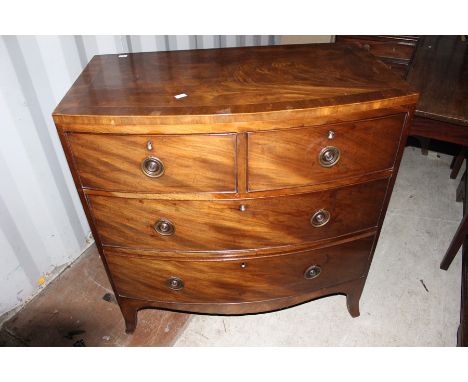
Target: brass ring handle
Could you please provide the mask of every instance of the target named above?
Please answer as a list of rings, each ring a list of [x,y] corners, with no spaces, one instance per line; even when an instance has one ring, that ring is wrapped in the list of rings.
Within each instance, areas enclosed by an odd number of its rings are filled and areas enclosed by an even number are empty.
[[[159,234],[163,236],[169,236],[174,234],[175,232],[175,227],[173,223],[169,220],[165,219],[159,219],[154,225],[153,227],[155,231]]]
[[[313,279],[319,276],[321,272],[321,267],[317,265],[312,265],[305,271],[304,276],[305,279]]]
[[[326,225],[330,220],[330,214],[327,210],[321,209],[317,211],[316,211],[310,220],[311,225],[315,227],[320,227]]]
[[[158,158],[150,156],[150,157],[145,158],[141,163],[141,169],[142,171],[146,176],[156,178],[162,176],[164,173],[165,168],[163,162]]]
[[[340,159],[341,153],[340,149],[336,147],[332,146],[327,146],[322,149],[319,154],[319,162],[322,167],[331,167],[337,164]]]
[[[174,277],[170,277],[166,282],[166,286],[173,290],[180,290],[184,288],[184,282],[182,279],[172,276]]]

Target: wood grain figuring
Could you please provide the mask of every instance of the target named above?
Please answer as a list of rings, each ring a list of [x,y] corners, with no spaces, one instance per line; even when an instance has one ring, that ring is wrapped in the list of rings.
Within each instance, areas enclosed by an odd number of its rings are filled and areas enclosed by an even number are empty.
[[[57,122],[64,122],[71,117],[80,116],[80,121],[94,123],[100,120],[95,116],[130,116],[133,124],[145,119],[153,119],[155,123],[169,122],[174,123],[187,120],[184,116],[191,116],[191,123],[197,123],[193,116],[209,116],[211,121],[222,120],[224,116],[332,106],[339,104],[357,104],[368,101],[375,102],[394,97],[417,95],[402,81],[397,79],[385,66],[366,51],[350,45],[320,44],[316,45],[292,45],[168,52],[142,53],[129,54],[124,59],[114,55],[95,56],[53,113]],[[188,96],[177,100],[174,96],[184,92]]]
[[[175,250],[216,250],[245,249],[277,246],[311,241],[338,236],[376,226],[389,180],[384,179],[368,183],[322,192],[300,195],[228,201],[221,200],[205,201],[145,200],[92,196],[90,198],[91,206],[103,245],[130,247],[144,249]],[[162,236],[154,230],[153,225],[161,218],[168,219],[175,225],[175,233],[171,236]],[[313,227],[310,223],[311,216],[320,209],[325,209],[330,212],[331,217],[329,223],[321,227]],[[242,204],[247,209],[243,212],[239,209]]]
[[[309,127],[275,131],[256,132],[248,135],[248,174],[249,190],[253,191],[300,186],[317,183],[334,181],[340,178],[354,176],[386,169],[392,168],[394,163],[405,115],[400,114],[394,116],[373,120],[316,127]],[[327,168],[321,166],[319,162],[319,154],[323,148],[329,146],[334,146],[340,149],[341,153],[340,159],[335,166]],[[333,139],[327,138],[331,130],[334,134]]]
[[[211,193],[207,192],[199,193],[154,193],[122,192],[88,189],[84,189],[83,192],[86,195],[110,196],[137,199],[170,200],[232,200],[249,199],[273,196],[282,196],[329,190],[343,186],[347,186],[391,177],[394,173],[394,169],[386,169],[386,170],[338,179],[332,182],[328,182],[292,188],[286,188],[271,190],[257,191],[230,193]]]
[[[113,134],[117,131],[121,134],[159,135],[164,134],[206,134],[215,133],[220,134],[228,132],[239,133],[266,130],[287,129],[291,127],[320,125],[380,117],[409,111],[418,98],[416,93],[401,97],[384,99],[377,101],[367,101],[355,104],[320,107],[311,109],[289,110],[271,112],[236,115],[219,115],[216,119],[212,119],[208,116],[188,116],[175,120],[168,117],[163,120],[157,120],[152,117],[136,120],[128,116],[100,116],[92,117],[74,116],[67,117],[59,116],[54,118],[58,130],[67,133],[73,132]]]
[[[154,301],[132,298],[120,297],[121,305],[125,310],[124,315],[128,334],[133,331],[128,328],[136,328],[136,323],[137,313],[140,309],[149,308],[155,308],[166,309],[184,312],[223,315],[238,315],[269,312],[287,307],[291,307],[317,298],[339,294],[345,294],[348,311],[352,317],[359,317],[359,300],[365,284],[365,276],[348,282],[344,282],[330,287],[311,291],[299,295],[262,301],[233,303],[184,303],[180,302],[176,303],[164,301]]]
[[[149,307],[211,314],[241,314],[272,311],[335,293],[346,294],[348,311],[353,318],[359,316],[359,302],[395,179],[418,94],[392,72],[388,66],[360,47],[346,44],[322,44],[129,54],[125,57],[107,55],[94,57],[56,109],[53,115],[77,189],[129,333],[135,331],[138,310]],[[337,146],[341,151],[340,161],[335,167],[325,168],[317,165],[319,152],[325,146]],[[148,156],[159,158],[164,165],[164,176],[149,179],[142,172],[141,163]],[[316,211],[330,212],[330,221],[322,227],[312,227],[311,219]],[[161,218],[176,227],[173,235],[163,236],[153,228]],[[312,265],[321,266],[320,276],[310,280],[304,279],[304,271]],[[171,276],[183,279],[184,288],[175,292],[166,283]],[[384,59],[403,65],[408,61],[405,57]],[[173,97],[181,92],[188,96],[178,99]]]
[[[236,192],[236,138],[235,134],[215,135],[150,135],[146,136],[132,135],[69,134],[68,137],[83,187],[111,191],[166,192]],[[141,169],[141,162],[148,157],[156,157],[163,162],[165,169],[164,173],[161,177],[153,178],[146,176]],[[152,142],[152,150],[147,149],[147,141]]]
[[[374,239],[374,237],[324,249],[287,255],[220,261],[179,261],[148,259],[147,258],[112,255],[110,250],[106,250],[106,257],[120,296],[170,302],[199,303],[228,303],[262,301],[277,298],[290,297],[355,279],[363,276],[368,255]],[[171,290],[166,284],[167,280],[175,276],[184,281],[184,288],[180,290]],[[321,267],[321,273],[315,279],[305,279],[304,273],[312,264]]]
[[[163,251],[156,249],[144,249],[124,247],[115,247],[107,246],[103,247],[103,252],[111,251],[112,254],[126,256],[139,256],[151,258],[156,258],[160,260],[180,260],[178,259],[187,260],[193,259],[197,260],[230,259],[242,257],[244,258],[287,254],[290,253],[319,249],[347,243],[372,236],[375,236],[377,230],[376,227],[363,230],[358,233],[354,232],[343,235],[339,237],[328,238],[311,242],[295,244],[290,244],[283,246],[261,248],[218,251],[220,250],[188,251]]]

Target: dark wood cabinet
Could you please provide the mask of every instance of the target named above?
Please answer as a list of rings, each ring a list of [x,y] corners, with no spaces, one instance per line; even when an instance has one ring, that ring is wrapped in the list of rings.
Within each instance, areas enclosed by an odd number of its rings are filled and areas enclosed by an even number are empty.
[[[335,37],[335,41],[338,43],[351,43],[367,50],[386,64],[390,69],[404,79],[408,72],[411,61],[412,60],[419,37],[414,35],[357,35],[353,36],[347,35],[340,35]]]
[[[220,49],[95,56],[56,109],[53,115],[73,177],[129,332],[134,331],[138,309],[152,307],[202,313],[233,314],[265,312],[290,306],[316,298],[338,293],[346,294],[349,312],[354,317],[359,315],[359,302],[396,176],[418,95],[390,71],[388,67],[364,49],[348,44],[323,44]],[[406,44],[399,53],[394,53],[391,46],[369,40],[370,50],[386,56],[394,54],[401,60],[408,60],[412,54]]]

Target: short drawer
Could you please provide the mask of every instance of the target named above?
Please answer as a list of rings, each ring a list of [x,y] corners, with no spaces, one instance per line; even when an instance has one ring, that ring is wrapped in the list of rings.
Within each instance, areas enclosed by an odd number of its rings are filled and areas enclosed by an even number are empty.
[[[243,259],[194,261],[149,259],[144,257],[115,255],[110,249],[105,250],[106,258],[117,292],[122,296],[155,301],[197,303],[228,303],[258,301],[299,295],[356,279],[364,275],[366,271],[373,242],[374,236],[352,242],[316,250],[273,256]]]
[[[248,186],[250,191],[254,191],[285,188],[328,182],[342,178],[350,177],[392,168],[394,164],[401,135],[405,114],[398,114],[389,117],[330,125],[304,127],[281,130],[254,132],[248,134]]]
[[[103,245],[142,249],[198,251],[203,250],[235,250],[261,248],[311,242],[347,234],[377,226],[388,182],[387,178],[375,181],[331,190],[305,194],[251,199],[227,200],[165,200],[135,199],[90,195],[89,198],[98,232]]]
[[[68,138],[83,187],[88,188],[115,191],[159,193],[164,192],[233,192],[236,188],[235,147],[236,143],[235,134],[209,135],[155,135],[151,136],[102,134],[69,134]]]

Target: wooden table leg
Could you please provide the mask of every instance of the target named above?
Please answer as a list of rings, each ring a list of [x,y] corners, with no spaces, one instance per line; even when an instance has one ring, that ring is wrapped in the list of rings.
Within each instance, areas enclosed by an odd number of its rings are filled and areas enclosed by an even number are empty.
[[[457,156],[455,156],[450,167],[452,170],[450,176],[451,179],[455,179],[458,175],[460,169],[464,161],[466,153],[466,149],[467,148],[463,147]]]
[[[425,137],[419,136],[417,137],[416,137],[419,141],[421,145],[421,154],[425,156],[429,155],[428,154],[430,142],[430,139]]]
[[[465,171],[461,179],[456,191],[456,201],[459,202],[464,202],[466,198],[465,196],[466,194],[466,171]]]
[[[465,214],[458,228],[442,261],[440,265],[440,269],[447,270],[452,262],[458,251],[463,243],[468,232],[468,214]]]

